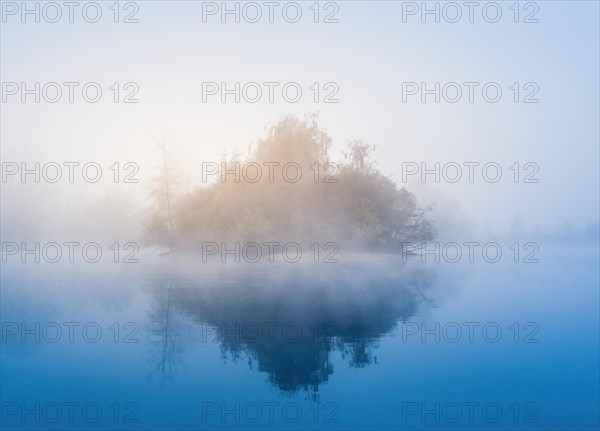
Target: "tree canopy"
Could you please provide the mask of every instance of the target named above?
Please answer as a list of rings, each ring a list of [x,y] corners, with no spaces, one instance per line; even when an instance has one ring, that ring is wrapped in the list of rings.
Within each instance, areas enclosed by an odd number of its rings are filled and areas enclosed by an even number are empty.
[[[153,242],[168,245],[174,249],[195,250],[204,242],[243,241],[264,242],[268,241],[308,243],[332,241],[351,249],[399,251],[402,243],[431,240],[434,235],[433,225],[425,217],[426,211],[418,206],[415,196],[404,188],[398,188],[395,183],[374,167],[371,158],[375,148],[360,141],[350,142],[341,162],[332,162],[330,154],[331,139],[325,131],[319,128],[315,116],[302,120],[289,116],[274,124],[263,139],[243,157],[236,155],[222,159],[213,181],[175,199],[170,189],[156,195],[169,197],[173,202],[158,203],[147,225],[148,238]],[[173,182],[164,178],[156,184],[168,185]]]

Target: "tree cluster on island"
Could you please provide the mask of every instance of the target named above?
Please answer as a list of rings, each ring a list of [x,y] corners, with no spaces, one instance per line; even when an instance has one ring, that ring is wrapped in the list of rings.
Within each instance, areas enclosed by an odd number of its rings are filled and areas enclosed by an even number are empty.
[[[178,196],[174,190],[175,168],[169,160],[168,149],[164,141],[159,145],[162,152],[161,171],[153,191],[154,205],[145,227],[147,243],[164,245],[172,251],[196,252],[203,242],[293,242],[309,244],[319,241],[330,241],[344,246],[346,250],[400,252],[403,243],[433,240],[436,231],[426,216],[426,209],[420,208],[414,195],[404,188],[400,188],[390,179],[375,168],[371,158],[374,147],[359,141],[350,142],[340,162],[333,162],[330,155],[331,137],[319,127],[315,115],[303,120],[288,116],[273,125],[266,136],[244,157],[237,155],[223,158],[221,165],[232,173],[242,165],[280,167],[290,164],[300,166],[304,174],[291,180],[281,175],[242,176],[226,175]]]

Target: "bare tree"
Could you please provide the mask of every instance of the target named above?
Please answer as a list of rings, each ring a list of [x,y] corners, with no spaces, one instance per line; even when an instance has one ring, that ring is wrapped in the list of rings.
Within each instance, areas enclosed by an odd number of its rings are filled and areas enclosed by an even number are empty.
[[[158,162],[155,168],[157,174],[153,181],[151,192],[151,196],[154,203],[154,210],[149,219],[146,228],[150,243],[167,244],[170,250],[173,246],[175,233],[174,218],[177,179],[176,166],[172,153],[172,142],[164,133],[161,139],[152,138],[155,144],[158,155]]]

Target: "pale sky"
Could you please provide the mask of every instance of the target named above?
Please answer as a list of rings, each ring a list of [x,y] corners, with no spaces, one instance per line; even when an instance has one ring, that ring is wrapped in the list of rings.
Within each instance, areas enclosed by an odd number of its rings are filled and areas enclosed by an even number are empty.
[[[99,82],[105,91],[99,104],[89,104],[79,98],[72,105],[64,98],[57,103],[21,103],[17,94],[2,104],[1,125],[2,161],[95,161],[107,167],[116,161],[139,163],[141,180],[150,176],[152,137],[171,132],[189,183],[197,182],[202,161],[218,161],[223,149],[244,151],[265,134],[265,126],[287,114],[302,116],[319,110],[321,126],[333,137],[333,158],[337,159],[348,140],[359,139],[377,146],[375,157],[380,170],[402,183],[402,162],[433,163],[496,162],[505,174],[497,184],[486,183],[477,171],[476,182],[406,184],[424,202],[436,201],[456,209],[478,225],[502,232],[518,216],[527,229],[554,230],[567,221],[580,228],[599,220],[599,41],[598,2],[537,1],[539,23],[514,23],[510,2],[500,2],[504,13],[499,23],[488,23],[476,11],[473,23],[421,22],[417,15],[402,23],[402,2],[338,2],[337,23],[314,23],[309,1],[302,3],[303,17],[297,24],[288,23],[275,13],[275,23],[221,23],[217,15],[202,23],[202,2],[138,2],[137,24],[113,23],[109,2],[102,3],[104,16],[97,24],[88,23],[75,13],[75,23],[20,22],[19,16],[9,16],[1,26],[1,76],[3,82]],[[264,97],[257,103],[222,103],[217,95],[202,103],[202,82],[253,82],[296,82],[305,90],[299,103],[287,103],[278,92],[274,104]],[[472,104],[465,97],[457,103],[421,103],[418,95],[402,103],[402,82],[459,82],[498,82],[504,91],[502,99],[496,104],[484,102],[479,89]],[[90,199],[101,192],[123,193],[142,206],[148,189],[142,184],[67,185],[72,195],[82,194]],[[112,103],[109,85],[134,81],[139,87],[137,104]],[[337,84],[339,104],[314,103],[309,87],[316,82]],[[537,84],[539,104],[513,103],[510,87],[515,82]],[[514,183],[510,167],[514,162],[538,164],[537,184]],[[56,200],[50,193],[43,198]]]

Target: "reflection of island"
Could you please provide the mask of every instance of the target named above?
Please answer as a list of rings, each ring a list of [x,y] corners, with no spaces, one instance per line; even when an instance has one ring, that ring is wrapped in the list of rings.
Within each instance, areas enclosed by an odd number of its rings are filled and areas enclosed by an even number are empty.
[[[241,265],[226,265],[227,269],[221,273],[208,271],[204,266],[201,274],[187,271],[171,275],[157,291],[157,314],[167,318],[159,331],[164,331],[160,369],[173,371],[167,363],[173,349],[173,334],[169,334],[169,314],[187,318],[201,326],[204,335],[209,334],[208,341],[219,340],[224,357],[242,358],[245,354],[251,364],[255,363],[260,371],[267,372],[271,383],[284,392],[292,393],[302,389],[317,393],[319,385],[327,381],[334,371],[329,353],[339,351],[352,367],[363,367],[377,361],[373,354],[380,338],[394,329],[399,320],[406,320],[416,312],[420,302],[427,299],[435,278],[431,271],[411,269],[397,259],[358,260],[350,264],[304,264],[296,266],[288,264]]]

